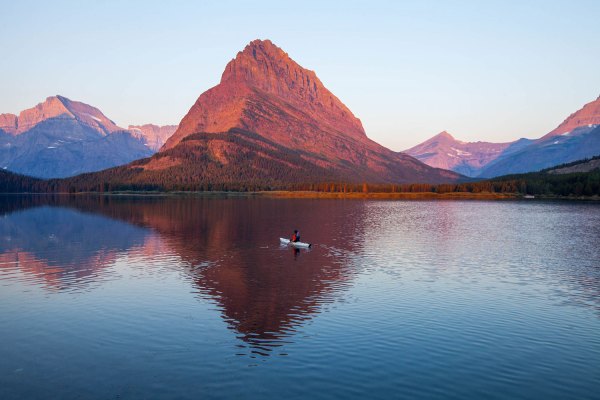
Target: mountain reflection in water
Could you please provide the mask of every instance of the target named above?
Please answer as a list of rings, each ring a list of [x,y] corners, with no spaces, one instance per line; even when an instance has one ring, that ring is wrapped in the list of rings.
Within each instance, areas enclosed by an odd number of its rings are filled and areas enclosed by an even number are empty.
[[[340,223],[328,223],[330,214],[339,212],[337,203],[317,201],[306,203],[296,209],[296,201],[241,198],[218,199],[208,198],[144,198],[50,196],[46,197],[23,197],[0,202],[0,210],[3,220],[0,230],[0,273],[10,274],[16,266],[26,281],[50,291],[86,291],[119,277],[118,258],[139,259],[151,270],[154,260],[171,260],[169,268],[177,268],[192,285],[192,289],[197,295],[214,302],[228,326],[244,344],[239,345],[238,353],[267,356],[274,348],[278,348],[304,323],[334,300],[351,282],[357,268],[349,268],[347,260],[358,246],[352,239],[362,236],[360,219],[365,205],[357,201],[350,209],[352,213]],[[289,235],[294,228],[301,228],[303,237],[319,243],[336,241],[340,248],[316,245],[312,250],[298,252],[279,244],[279,237]],[[343,231],[346,240],[337,239]]]
[[[277,199],[242,197],[0,196],[0,344],[0,399],[155,398],[166,399],[225,398],[423,398],[597,398],[600,318],[600,206],[591,202],[511,201],[400,201]],[[312,250],[298,252],[279,244],[279,237],[289,235],[298,228],[304,240],[314,243]]]

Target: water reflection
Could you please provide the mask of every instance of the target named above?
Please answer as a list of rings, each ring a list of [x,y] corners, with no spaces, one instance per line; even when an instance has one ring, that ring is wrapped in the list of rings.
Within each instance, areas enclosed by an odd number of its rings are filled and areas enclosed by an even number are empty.
[[[394,277],[411,272],[421,280],[432,282],[450,278],[472,287],[483,281],[493,281],[523,286],[523,293],[535,295],[552,288],[558,302],[565,304],[571,303],[592,308],[600,315],[600,215],[598,204],[570,202],[479,202],[434,201],[430,202],[400,202],[393,205],[385,202],[369,202],[365,221],[362,259],[367,258]],[[402,269],[388,260],[411,260]]]
[[[280,247],[278,238],[301,223],[306,236],[318,242],[337,237],[341,230],[354,237],[358,224],[348,222],[345,226],[322,224],[335,211],[336,203],[313,203],[310,208],[303,207],[293,212],[295,204],[276,200],[230,199],[226,200],[177,198],[167,200],[145,199],[138,201],[134,208],[130,208],[131,202],[114,201],[110,206],[101,208],[101,212],[149,228],[159,233],[162,239],[190,268],[185,269],[201,296],[216,302],[224,320],[248,346],[250,354],[266,355],[273,349],[278,347],[306,321],[328,304],[351,280],[357,269],[349,269],[342,256],[334,258],[328,250],[320,247],[309,252]],[[348,254],[353,251],[347,248]],[[320,225],[325,229],[317,229]]]
[[[83,197],[79,196],[29,197],[0,198],[0,281],[19,279],[52,292],[89,290],[119,276],[118,259],[138,260],[147,274],[165,267],[176,270],[198,296],[215,304],[223,319],[240,340],[239,354],[268,355],[276,351],[310,320],[342,295],[360,271],[384,270],[397,280],[402,281],[402,274],[412,274],[416,280],[433,282],[450,278],[470,285],[491,277],[500,282],[517,279],[520,285],[551,281],[560,302],[568,301],[599,310],[600,271],[596,268],[600,250],[594,245],[600,238],[596,214],[591,218],[584,206],[569,205],[570,218],[577,218],[568,236],[551,231],[561,222],[560,205],[551,205],[553,212],[548,215],[544,203],[519,211],[519,204],[500,204],[472,203],[467,206],[457,202],[382,202],[256,199],[246,198],[159,198]],[[278,238],[290,232],[299,227],[305,237],[318,244],[310,251],[300,251],[280,246]],[[573,248],[586,248],[587,254],[576,253]],[[586,229],[587,235],[579,237],[577,229]],[[483,214],[490,218],[476,225]],[[477,272],[485,265],[485,274]]]
[[[116,271],[110,271],[110,266],[114,263],[119,253],[143,246],[147,231],[129,224],[66,208],[58,207],[39,206],[21,211],[16,211],[2,217],[0,228],[0,265],[4,275],[16,268],[27,277],[28,281],[42,286],[51,291],[62,290],[82,290],[98,284]]]
[[[600,322],[600,207],[589,203],[499,202],[427,202],[299,200],[56,196],[0,198],[0,319],[6,327],[0,333],[0,398],[192,398],[199,393],[218,394],[225,398],[301,398],[480,397],[533,398],[593,398],[598,391],[597,369],[600,344],[596,338]],[[300,228],[305,239],[316,244],[312,250],[296,252],[279,244],[278,238]]]
[[[43,279],[45,288],[52,290],[60,289],[81,290],[97,284],[119,272],[113,266],[118,256],[143,256],[151,269],[155,260],[176,259],[170,268],[177,268],[192,285],[198,295],[215,303],[224,320],[242,341],[239,354],[266,355],[278,348],[307,321],[333,301],[340,292],[351,283],[357,269],[348,267],[347,259],[354,252],[355,243],[346,239],[344,251],[318,246],[310,251],[297,251],[279,245],[279,237],[298,227],[302,227],[304,236],[318,243],[330,242],[344,233],[348,237],[361,237],[359,223],[364,204],[356,202],[347,210],[341,210],[336,202],[316,202],[294,209],[298,204],[293,201],[240,199],[176,198],[60,197],[48,198],[19,198],[17,208],[14,202],[4,202],[0,250],[0,263],[6,274],[9,268],[18,265],[19,270],[33,279]],[[329,223],[332,213],[350,213],[354,219],[335,218],[336,223]]]

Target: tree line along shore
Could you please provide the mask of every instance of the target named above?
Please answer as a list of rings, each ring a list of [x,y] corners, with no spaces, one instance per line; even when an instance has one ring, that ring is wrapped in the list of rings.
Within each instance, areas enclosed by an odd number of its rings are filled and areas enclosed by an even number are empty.
[[[487,180],[456,183],[434,184],[417,183],[413,184],[389,184],[330,182],[306,183],[287,183],[276,180],[269,181],[211,182],[206,181],[190,182],[171,182],[167,179],[161,182],[143,183],[128,181],[126,177],[120,176],[113,180],[108,169],[104,175],[92,174],[83,174],[71,178],[46,180],[20,175],[5,171],[0,171],[0,193],[145,193],[149,194],[164,193],[198,192],[211,193],[257,193],[279,197],[335,197],[402,198],[461,198],[498,199],[526,197],[531,196],[549,198],[600,198],[600,168],[585,172],[555,173],[582,163],[576,162],[537,172],[499,177]]]

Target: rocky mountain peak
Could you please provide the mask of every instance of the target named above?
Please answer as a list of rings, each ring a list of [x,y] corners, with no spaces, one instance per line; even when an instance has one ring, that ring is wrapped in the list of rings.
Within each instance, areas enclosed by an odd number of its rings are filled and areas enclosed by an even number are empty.
[[[288,54],[268,40],[254,40],[247,45],[235,58],[228,63],[222,75],[220,84],[202,94],[181,122],[177,131],[166,144],[164,148],[172,148],[186,136],[198,132],[225,132],[233,128],[240,128],[270,136],[272,140],[288,142],[309,134],[312,127],[318,126],[327,131],[336,132],[360,140],[367,140],[365,132],[359,119],[334,95],[327,89],[313,71],[304,68],[290,58]],[[285,110],[285,114],[270,115],[277,110]],[[275,119],[280,121],[274,124]]]
[[[60,118],[71,119],[75,116],[68,110],[60,96],[52,96],[47,98],[44,102],[38,104],[34,107],[20,112],[17,122],[17,134],[24,132],[32,128],[36,125],[45,120],[52,118]]]
[[[434,137],[438,138],[442,138],[452,140],[456,140],[451,134],[444,130],[445,131],[440,132],[439,134]]]
[[[0,114],[0,131],[10,135],[15,135],[17,130],[17,116],[13,114]]]
[[[57,95],[49,97],[35,106],[21,112],[19,116],[12,114],[0,114],[0,168],[22,174],[44,178],[60,178],[122,165],[154,154],[175,130],[176,126],[159,126],[153,125],[131,126],[127,130],[118,126],[95,107]]]
[[[542,140],[550,137],[568,134],[572,131],[577,128],[588,126],[591,127],[595,125],[600,125],[600,97],[597,99],[584,105],[581,109],[572,114],[568,117],[556,128],[541,138]]]
[[[315,74],[311,71],[305,70],[296,63],[281,49],[275,45],[269,40],[254,40],[247,45],[243,51],[238,52],[237,56],[228,63],[222,75],[221,83],[231,80],[235,80],[257,86],[268,91],[276,89],[278,85],[266,85],[269,83],[276,83],[277,80],[282,79],[289,82],[293,77],[296,82],[303,74],[310,75],[313,79],[313,85]],[[310,86],[310,80],[298,82],[292,87],[298,87],[300,83]]]
[[[22,111],[15,120],[14,126],[16,127],[13,134],[20,134],[31,129],[40,123],[50,119],[75,120],[94,129],[102,135],[106,135],[115,132],[123,130],[96,108],[81,102],[73,101],[63,96],[57,95],[48,97],[45,101],[36,105],[35,107]],[[0,118],[0,126],[2,122]]]
[[[455,143],[462,143],[454,138],[451,134],[446,131],[442,131],[424,142],[414,147],[413,149],[417,148],[424,149],[431,147],[437,147],[441,145],[452,145]],[[411,149],[406,151],[413,150]]]

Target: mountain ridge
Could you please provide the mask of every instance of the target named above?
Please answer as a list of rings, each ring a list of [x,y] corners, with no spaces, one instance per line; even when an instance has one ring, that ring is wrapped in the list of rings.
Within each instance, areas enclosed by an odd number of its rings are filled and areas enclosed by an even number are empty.
[[[591,125],[600,125],[600,96],[595,100],[587,103],[580,109],[570,115],[560,124],[556,128],[540,138],[539,140],[544,140],[556,136],[568,134],[575,129],[587,126],[591,129]]]
[[[554,165],[594,156],[600,154],[600,130],[597,129],[600,124],[600,96],[570,115],[553,130],[537,139],[526,139],[522,138],[512,142],[500,143],[478,142],[461,142],[448,135],[439,134],[405,151],[407,153],[432,166],[449,169],[473,177],[489,178],[509,174],[530,172],[550,167]],[[481,151],[472,151],[479,146]]]
[[[516,142],[496,143],[479,141],[475,142],[466,142],[455,139],[448,131],[443,131],[422,143],[404,151],[430,166],[451,170],[469,176],[475,176],[481,168],[497,158],[502,156]]]
[[[48,97],[42,102],[31,108],[21,111],[18,116],[11,114],[1,114],[0,121],[9,120],[13,120],[11,125],[0,124],[0,129],[7,128],[11,130],[6,132],[13,135],[19,135],[33,128],[40,123],[46,120],[59,118],[63,119],[76,120],[96,130],[100,133],[105,135],[125,129],[119,127],[111,120],[106,117],[99,109],[84,103],[71,100],[63,96],[58,95]]]
[[[144,140],[150,149],[151,149],[155,152],[159,150],[164,144],[168,138],[172,136],[178,127],[178,125],[163,125],[163,126],[152,124],[145,124],[141,125],[128,125],[127,130],[133,134],[134,136]]]
[[[118,126],[97,108],[82,102],[71,100],[63,96],[58,95],[48,97],[42,102],[31,108],[21,111],[18,116],[14,114],[0,114],[0,168],[27,175],[44,178],[61,178],[126,164],[134,160],[151,156],[164,142],[165,136],[174,131],[162,130],[158,126],[158,134],[151,129],[135,129],[129,130]]]

